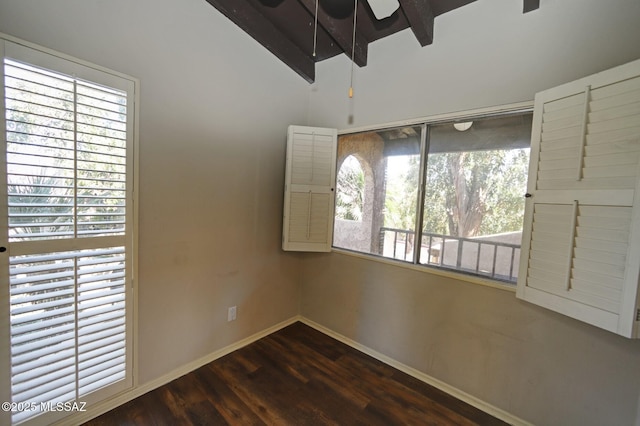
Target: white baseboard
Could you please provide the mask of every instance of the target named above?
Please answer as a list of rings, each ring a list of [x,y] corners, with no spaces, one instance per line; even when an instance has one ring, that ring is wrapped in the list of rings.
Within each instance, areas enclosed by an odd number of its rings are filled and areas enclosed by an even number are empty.
[[[493,416],[510,424],[516,426],[532,426],[532,424],[521,419],[499,408],[485,402],[465,392],[447,384],[418,370],[401,363],[385,355],[355,341],[305,317],[300,317],[299,321],[349,346],[374,358],[415,378],[443,391],[452,396]]]
[[[56,426],[72,426],[79,425],[149,392],[197,369],[228,354],[252,343],[289,325],[301,320],[301,316],[297,315],[284,321],[207,355],[170,372],[156,379],[126,391],[91,407],[87,407],[87,411],[78,413],[65,418],[54,424]]]

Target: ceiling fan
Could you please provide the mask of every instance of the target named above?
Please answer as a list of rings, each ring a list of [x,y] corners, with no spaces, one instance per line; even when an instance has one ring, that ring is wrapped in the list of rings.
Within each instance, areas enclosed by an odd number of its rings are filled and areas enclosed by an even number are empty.
[[[355,59],[354,61],[356,38],[356,16],[358,0],[351,1],[347,0],[316,0],[316,29],[314,32],[314,50],[313,55],[316,55],[315,51],[317,31],[317,12],[319,3],[327,14],[339,19],[346,18],[353,10],[353,36],[351,58],[351,79],[349,91],[349,98],[353,98],[353,80]],[[376,19],[381,20],[391,16],[400,7],[399,0],[367,0],[372,11]]]
[[[318,0],[325,12],[335,18],[340,19],[345,18],[353,12],[353,2],[348,0]],[[371,9],[375,15],[376,19],[381,20],[390,16],[400,7],[398,0],[367,0]]]
[[[335,18],[340,19],[348,17],[353,11],[353,2],[349,0],[319,0],[320,5],[326,13]],[[375,15],[376,19],[381,20],[390,16],[400,7],[398,0],[367,0],[371,9]],[[270,7],[276,7],[285,0],[258,0],[264,5]]]

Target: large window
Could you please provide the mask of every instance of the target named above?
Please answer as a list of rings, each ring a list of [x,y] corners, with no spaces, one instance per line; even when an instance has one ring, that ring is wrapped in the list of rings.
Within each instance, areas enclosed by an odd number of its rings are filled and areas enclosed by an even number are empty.
[[[531,113],[518,112],[489,117],[466,117],[464,121],[443,122],[341,135],[338,142],[336,212],[334,232],[334,247],[440,268],[450,269],[512,283],[516,282],[521,242],[531,129]]]
[[[29,422],[49,423],[80,409],[85,408],[132,385],[132,287],[134,254],[133,187],[133,113],[134,81],[30,47],[0,39],[0,50],[3,60],[0,76],[4,123],[1,140],[4,152],[0,165],[1,226],[0,281],[2,285],[2,358],[11,372],[2,378],[3,401],[9,404],[0,417],[1,424]]]

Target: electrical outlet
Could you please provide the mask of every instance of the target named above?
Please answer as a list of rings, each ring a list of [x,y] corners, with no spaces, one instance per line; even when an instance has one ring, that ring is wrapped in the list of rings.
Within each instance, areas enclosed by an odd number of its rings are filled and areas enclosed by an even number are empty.
[[[233,306],[228,308],[228,316],[227,320],[228,322],[236,320],[237,311],[237,307],[235,306]]]

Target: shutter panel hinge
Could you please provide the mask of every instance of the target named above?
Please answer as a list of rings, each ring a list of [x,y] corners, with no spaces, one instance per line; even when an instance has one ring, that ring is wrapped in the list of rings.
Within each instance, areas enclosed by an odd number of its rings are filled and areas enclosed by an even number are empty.
[[[640,322],[640,308],[637,309],[636,320],[638,322]]]

